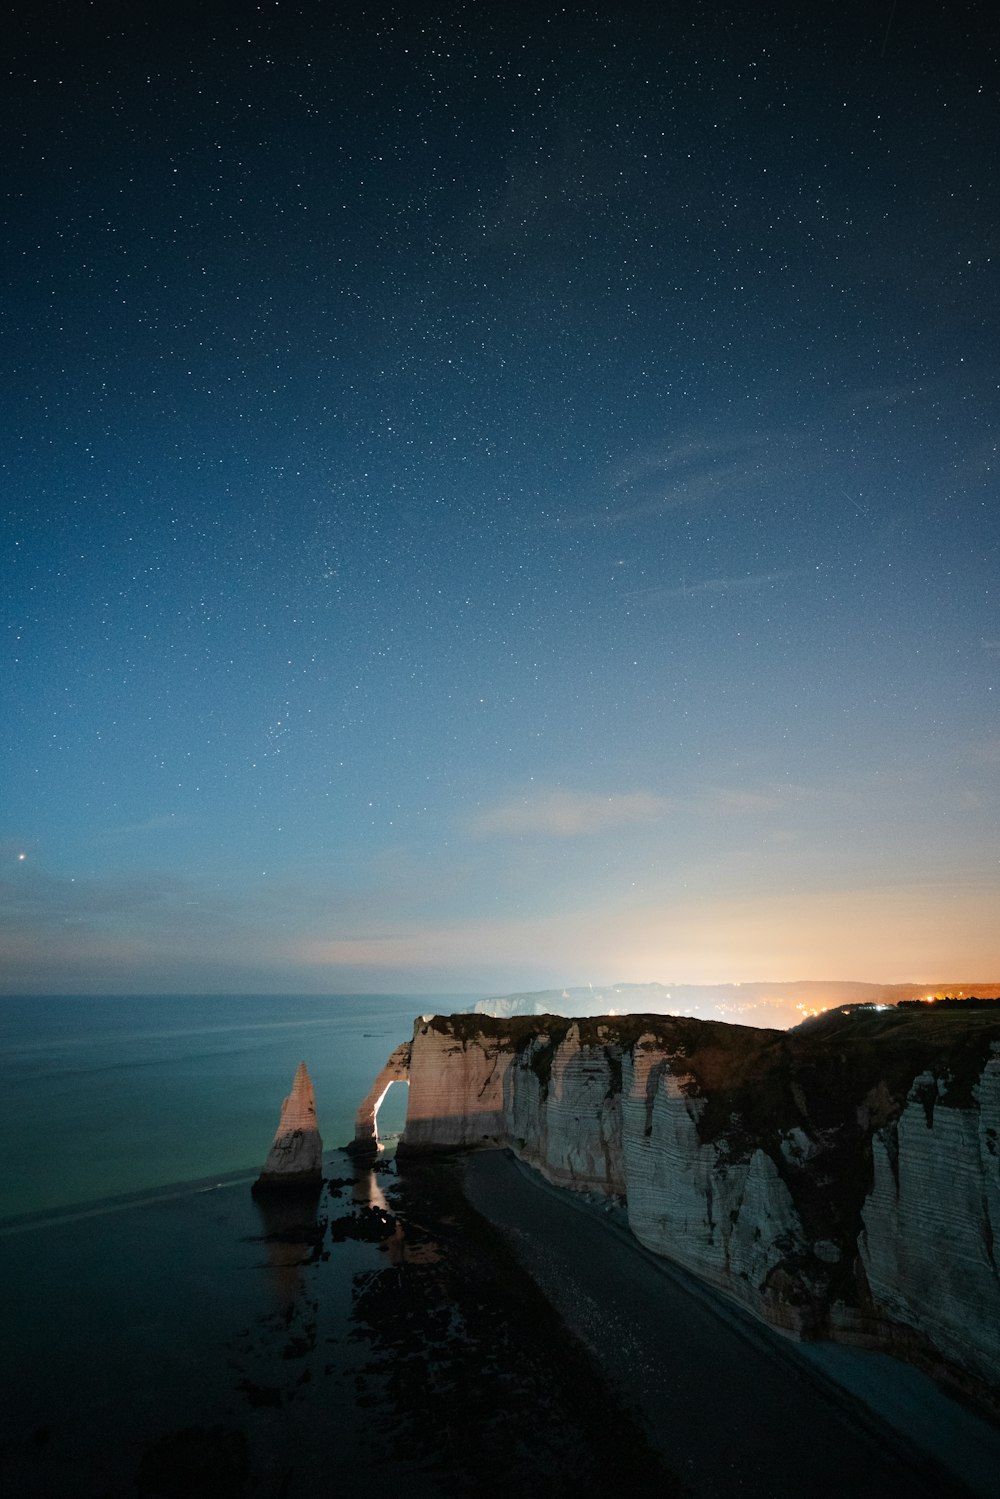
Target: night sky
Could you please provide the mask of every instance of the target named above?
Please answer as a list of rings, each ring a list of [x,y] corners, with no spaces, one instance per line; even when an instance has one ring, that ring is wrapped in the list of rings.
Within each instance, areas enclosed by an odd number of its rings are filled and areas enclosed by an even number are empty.
[[[993,3],[569,5],[100,4],[40,4],[5,33],[0,460],[3,505],[0,987],[12,992],[491,991],[618,980],[983,979],[1000,977],[1000,576],[997,17]]]

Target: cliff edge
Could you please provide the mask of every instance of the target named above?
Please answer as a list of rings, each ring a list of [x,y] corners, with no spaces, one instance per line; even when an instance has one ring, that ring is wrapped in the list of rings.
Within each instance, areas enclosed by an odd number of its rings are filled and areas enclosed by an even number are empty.
[[[410,1091],[401,1153],[505,1146],[560,1186],[613,1196],[625,1201],[631,1230],[645,1247],[676,1262],[779,1329],[802,1338],[826,1337],[890,1349],[960,1386],[995,1412],[1000,1411],[1000,1285],[995,1248],[1000,1226],[1000,1010],[858,1008],[831,1014],[791,1032],[656,1015],[590,1018],[438,1016],[417,1020],[407,1068]]]

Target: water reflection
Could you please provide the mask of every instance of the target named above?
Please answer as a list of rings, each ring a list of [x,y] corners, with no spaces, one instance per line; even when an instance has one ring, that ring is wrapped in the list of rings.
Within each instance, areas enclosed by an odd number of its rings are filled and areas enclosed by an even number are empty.
[[[320,1193],[318,1187],[314,1190],[289,1193],[274,1193],[255,1197],[254,1201],[263,1229],[258,1241],[266,1245],[268,1270],[273,1291],[282,1309],[291,1305],[301,1289],[301,1268],[320,1259],[327,1219],[318,1215]]]
[[[388,1201],[378,1179],[378,1175],[374,1169],[359,1162],[356,1167],[352,1190],[352,1199],[357,1206],[376,1208],[388,1213],[390,1210]]]

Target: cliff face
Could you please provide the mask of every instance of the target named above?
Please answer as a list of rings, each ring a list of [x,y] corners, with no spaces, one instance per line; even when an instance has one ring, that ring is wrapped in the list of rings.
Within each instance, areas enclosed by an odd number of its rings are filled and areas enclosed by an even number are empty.
[[[672,1017],[632,1016],[571,1021],[560,1017],[449,1016],[417,1021],[409,1064],[410,1096],[401,1152],[506,1145],[557,1185],[623,1198],[635,1237],[789,1333],[879,1343],[951,1376],[983,1398],[1000,1398],[1000,1279],[993,1247],[1000,1232],[1000,1013],[870,1011],[863,1009],[787,1033]]]

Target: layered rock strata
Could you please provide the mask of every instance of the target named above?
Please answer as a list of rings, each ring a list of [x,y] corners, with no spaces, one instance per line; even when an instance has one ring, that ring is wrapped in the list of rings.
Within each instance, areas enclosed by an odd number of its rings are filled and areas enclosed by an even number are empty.
[[[408,1063],[399,1049],[389,1067],[407,1068],[410,1092],[401,1153],[506,1146],[555,1184],[624,1199],[632,1232],[644,1246],[682,1266],[780,1329],[798,1337],[827,1337],[887,1347],[955,1380],[987,1403],[1000,1404],[1000,1279],[994,1247],[1000,1232],[1000,1011],[880,1011],[862,1007],[787,1033],[661,1015],[598,1018],[449,1016],[418,1020]]]
[[[322,1142],[318,1127],[313,1085],[303,1061],[297,1068],[290,1093],[283,1101],[279,1124],[261,1173],[253,1187],[255,1193],[277,1190],[318,1188],[322,1179]]]

